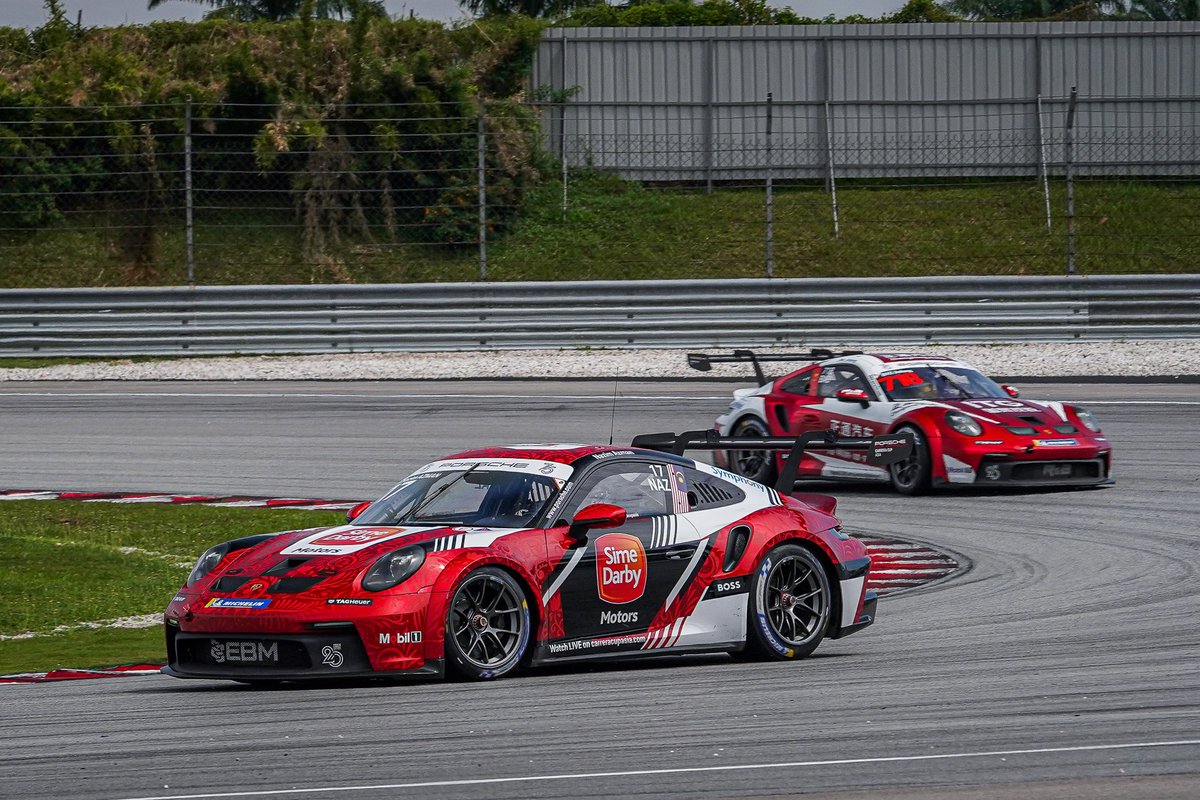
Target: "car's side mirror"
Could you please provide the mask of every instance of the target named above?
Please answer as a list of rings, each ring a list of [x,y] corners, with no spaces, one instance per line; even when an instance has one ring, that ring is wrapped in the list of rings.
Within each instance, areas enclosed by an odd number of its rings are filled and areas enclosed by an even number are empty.
[[[572,520],[568,533],[569,538],[576,542],[582,542],[586,537],[588,531],[595,528],[603,529],[621,526],[626,522],[627,512],[622,508],[614,505],[603,503],[597,503],[588,506],[578,511]]]
[[[864,389],[858,388],[844,388],[838,390],[836,394],[837,399],[846,402],[855,402],[860,404],[864,407],[868,406],[870,401],[868,393]]]
[[[346,518],[347,523],[352,522],[366,510],[371,504],[368,500],[355,505],[347,511]]]
[[[1002,385],[1002,389],[1012,398],[1017,398],[1020,396],[1020,392],[1015,386],[1004,384],[1006,385]]]

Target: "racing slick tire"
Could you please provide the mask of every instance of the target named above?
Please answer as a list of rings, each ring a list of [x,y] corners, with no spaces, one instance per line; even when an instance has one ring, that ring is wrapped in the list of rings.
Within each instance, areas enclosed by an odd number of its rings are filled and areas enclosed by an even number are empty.
[[[913,437],[914,443],[912,452],[908,458],[889,466],[890,485],[900,494],[911,496],[923,494],[930,488],[931,476],[931,463],[928,444],[922,430],[915,426],[906,425],[899,428],[896,433],[910,432]]]
[[[757,450],[738,451],[734,450],[729,453],[730,470],[745,477],[767,486],[773,486],[777,477],[773,451]],[[732,436],[765,437],[770,435],[767,425],[756,417],[744,417],[733,427]]]
[[[770,661],[794,660],[808,656],[818,647],[825,635],[831,618],[832,598],[829,578],[824,568],[810,551],[798,545],[785,543],[776,547],[766,554],[751,579],[746,648],[741,657]]]
[[[519,583],[506,571],[493,567],[482,567],[469,573],[456,589],[447,611],[445,646],[447,672],[454,677],[470,680],[482,680],[498,678],[516,671],[524,662],[531,635],[531,616],[526,595]]]

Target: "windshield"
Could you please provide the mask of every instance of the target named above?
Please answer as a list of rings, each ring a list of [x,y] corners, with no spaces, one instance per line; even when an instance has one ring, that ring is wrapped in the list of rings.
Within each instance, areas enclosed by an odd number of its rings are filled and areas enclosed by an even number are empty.
[[[381,499],[372,504],[353,521],[354,525],[428,525],[432,524],[519,528],[526,527],[538,516],[547,503],[561,488],[563,481],[542,475],[530,475],[507,471],[493,471],[475,467],[465,470],[451,470],[421,473],[406,480]]]
[[[921,366],[881,375],[877,379],[887,398],[892,401],[909,400],[948,400],[977,398],[1008,397],[1002,388],[989,378],[976,370],[964,367]]]

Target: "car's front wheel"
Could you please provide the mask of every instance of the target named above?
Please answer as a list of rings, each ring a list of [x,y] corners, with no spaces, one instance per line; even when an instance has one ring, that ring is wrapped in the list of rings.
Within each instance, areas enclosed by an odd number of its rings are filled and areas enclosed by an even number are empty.
[[[752,578],[747,629],[746,655],[763,660],[791,660],[805,657],[812,653],[823,639],[829,624],[832,606],[830,581],[823,567],[810,551],[796,544],[783,544],[771,550],[764,558]]]
[[[446,629],[446,661],[448,671],[459,677],[471,680],[498,678],[515,671],[521,664],[528,649],[531,632],[531,616],[524,590],[509,573],[494,567],[482,567],[470,573],[462,582],[454,594],[447,614]]]
[[[764,450],[732,450],[729,455],[731,471],[767,486],[773,486],[777,478],[773,452]],[[755,417],[745,417],[734,426],[732,433],[734,437],[765,437],[770,435],[765,423]]]
[[[920,495],[930,488],[931,462],[928,445],[922,431],[914,426],[904,426],[895,431],[899,433],[910,433],[913,438],[913,448],[911,454],[905,459],[890,465],[890,477],[893,488],[898,492],[905,495]]]

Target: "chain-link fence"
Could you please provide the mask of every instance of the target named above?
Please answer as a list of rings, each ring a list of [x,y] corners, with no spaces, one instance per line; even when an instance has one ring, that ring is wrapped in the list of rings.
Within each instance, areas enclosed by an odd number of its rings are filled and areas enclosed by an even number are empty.
[[[1152,119],[1124,117],[1119,99],[1062,96],[963,104],[893,104],[886,113],[855,103],[800,103],[769,96],[688,114],[557,102],[522,105],[500,101],[307,108],[280,103],[0,109],[0,286],[375,282],[965,274],[1039,274],[1195,271],[1200,223],[1200,98],[1178,97],[1160,103]]]

